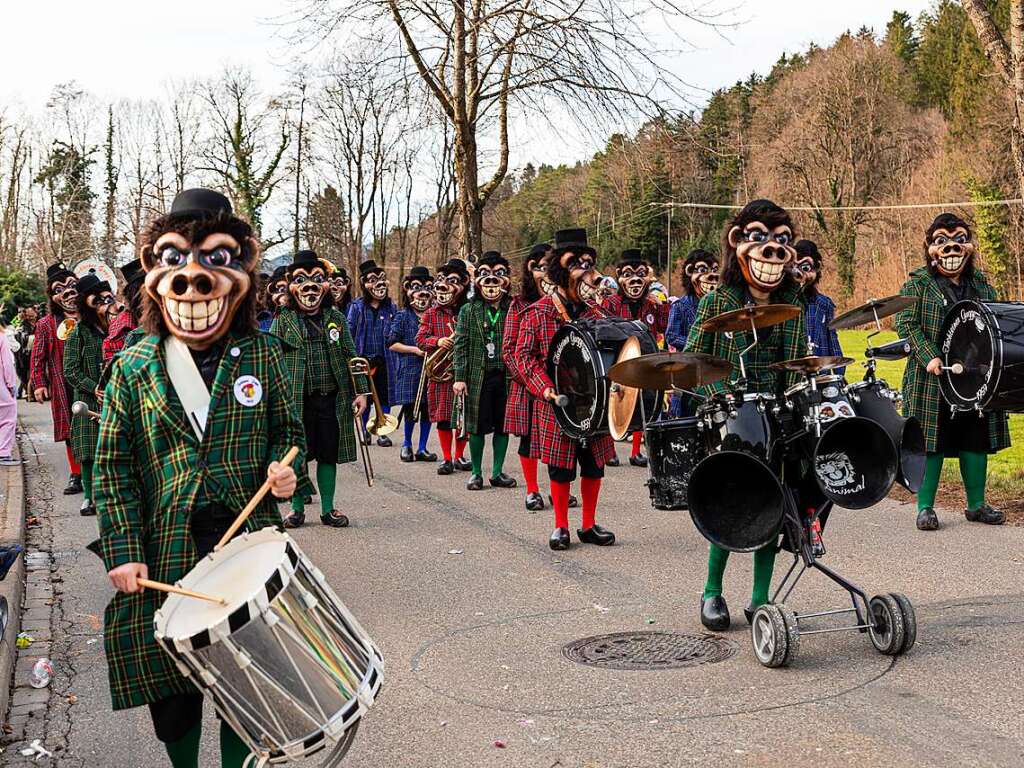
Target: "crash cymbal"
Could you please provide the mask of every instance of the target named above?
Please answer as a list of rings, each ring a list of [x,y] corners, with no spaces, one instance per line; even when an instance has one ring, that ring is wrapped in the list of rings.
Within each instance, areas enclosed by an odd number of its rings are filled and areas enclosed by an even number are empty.
[[[620,385],[611,388],[609,395],[608,416],[609,432],[614,440],[620,440],[628,433],[630,424],[632,420],[640,390],[633,386]],[[634,336],[627,339],[621,348],[616,359],[618,363],[638,359],[642,354],[639,338]]]
[[[847,366],[855,362],[853,358],[834,356],[811,356],[787,360],[770,364],[769,369],[796,372],[806,374],[815,374],[824,372],[835,368]]]
[[[875,322],[875,318],[882,319],[897,313],[912,306],[918,301],[916,297],[895,295],[880,299],[871,299],[862,305],[848,311],[837,317],[829,324],[829,328],[835,330],[848,329]]]
[[[707,332],[736,332],[749,331],[752,327],[763,328],[775,325],[789,320],[799,315],[802,311],[800,307],[792,304],[771,304],[767,305],[752,305],[717,315],[704,321],[701,329]]]
[[[708,354],[684,352],[659,352],[616,363],[609,371],[609,379],[621,385],[651,390],[692,389],[697,386],[711,384],[727,377],[732,368],[728,361]]]

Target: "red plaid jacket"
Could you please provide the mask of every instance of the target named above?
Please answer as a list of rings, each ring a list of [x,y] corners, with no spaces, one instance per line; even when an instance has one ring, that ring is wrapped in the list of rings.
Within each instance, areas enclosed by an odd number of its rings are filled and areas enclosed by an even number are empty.
[[[564,435],[557,423],[551,405],[542,399],[544,390],[554,386],[546,372],[547,353],[554,335],[565,322],[551,297],[545,297],[526,309],[520,320],[519,334],[514,349],[512,367],[525,383],[534,400],[531,440],[531,457],[538,458],[546,464],[562,468],[574,468],[576,460],[577,442]],[[587,442],[598,466],[602,466],[615,455],[614,443],[609,434],[592,437]],[[581,318],[592,319],[608,316],[600,307],[590,307]]]
[[[102,342],[103,362],[108,363],[117,352],[121,351],[125,342],[125,338],[137,325],[129,310],[123,310],[110,324],[107,336]]]
[[[637,316],[632,314],[630,305],[626,301],[621,294],[614,294],[601,306],[609,315],[621,317],[630,320],[639,320],[645,323],[655,336],[663,336],[667,330],[669,313],[671,306],[669,302],[659,303],[649,297],[645,299]]]
[[[506,407],[504,429],[506,433],[523,436],[530,432],[530,396],[525,384],[525,380],[516,368],[514,351],[518,337],[522,315],[531,304],[518,296],[513,299],[505,321],[502,350],[505,350],[505,363],[510,375],[511,382]]]
[[[63,359],[64,341],[57,338],[56,330],[57,326],[52,313],[39,320],[35,328],[35,339],[30,362],[30,378],[33,391],[44,386],[49,390],[55,443],[68,440],[71,434],[69,400],[63,372]]]
[[[457,316],[451,308],[439,306],[432,306],[426,311],[421,319],[416,338],[416,346],[424,351],[428,356],[438,349],[440,339],[450,336],[455,329]],[[454,402],[454,395],[451,381],[438,382],[427,381],[428,412],[430,421],[434,423],[451,421]]]

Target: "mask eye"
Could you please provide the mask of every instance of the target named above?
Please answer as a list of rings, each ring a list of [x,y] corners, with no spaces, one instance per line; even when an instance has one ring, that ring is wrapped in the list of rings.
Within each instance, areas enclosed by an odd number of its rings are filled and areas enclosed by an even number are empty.
[[[221,246],[215,249],[203,256],[203,261],[208,265],[212,267],[226,267],[230,264],[234,256],[233,252],[226,247]]]
[[[502,267],[496,268],[493,274],[497,277],[504,278],[508,277],[508,273],[506,269]]]
[[[787,245],[791,241],[792,237],[790,233],[786,232],[781,232],[775,234],[773,238],[775,242],[781,245]]]
[[[183,265],[186,261],[187,255],[176,247],[168,245],[163,248],[160,253],[160,261],[164,266],[175,267]]]
[[[766,242],[768,238],[768,233],[763,230],[757,229],[743,231],[743,239],[749,242],[758,243]]]
[[[955,242],[956,242],[962,245],[967,243],[968,239],[966,235],[960,234],[955,237]]]
[[[312,282],[318,285],[323,285],[327,280],[324,275],[318,274],[311,277]]]
[[[944,235],[940,235],[935,237],[932,244],[940,246],[945,244],[948,242],[948,238]]]
[[[309,279],[306,275],[302,274],[297,274],[292,277],[290,282],[295,285],[300,286],[305,284]]]

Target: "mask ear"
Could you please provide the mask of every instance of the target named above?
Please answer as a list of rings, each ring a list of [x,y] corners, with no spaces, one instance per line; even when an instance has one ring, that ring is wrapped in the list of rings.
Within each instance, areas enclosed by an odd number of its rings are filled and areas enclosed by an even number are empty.
[[[736,249],[740,240],[740,235],[742,234],[742,230],[738,227],[734,227],[728,232],[727,241],[732,248]]]
[[[151,271],[156,265],[156,258],[153,249],[153,244],[145,244],[140,250],[139,257],[142,263],[143,268],[147,272]]]
[[[692,277],[694,270],[694,266],[695,265],[691,264],[684,267],[684,271],[686,275]]]

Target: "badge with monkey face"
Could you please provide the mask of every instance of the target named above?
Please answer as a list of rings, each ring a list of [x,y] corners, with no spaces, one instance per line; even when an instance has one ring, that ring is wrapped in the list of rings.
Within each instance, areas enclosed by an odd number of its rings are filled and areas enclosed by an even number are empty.
[[[508,261],[497,252],[492,251],[484,254],[476,266],[474,281],[477,292],[485,302],[491,304],[498,303],[508,292],[511,282],[510,271]]]
[[[303,314],[314,315],[318,312],[329,289],[329,280],[326,268],[313,251],[305,250],[298,252],[288,270],[288,290],[292,299],[292,305]]]
[[[929,261],[933,264],[939,273],[947,277],[953,278],[961,274],[976,251],[974,245],[971,241],[971,232],[964,226],[958,225],[947,228],[939,226],[932,234],[927,247]]]
[[[753,220],[741,228],[735,225],[728,234],[728,242],[735,251],[744,278],[751,287],[770,293],[781,285],[785,277],[787,269],[795,258],[795,250],[792,245],[793,237],[792,229],[784,223],[771,229],[761,221]]]

